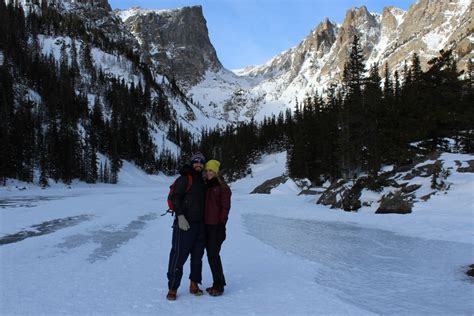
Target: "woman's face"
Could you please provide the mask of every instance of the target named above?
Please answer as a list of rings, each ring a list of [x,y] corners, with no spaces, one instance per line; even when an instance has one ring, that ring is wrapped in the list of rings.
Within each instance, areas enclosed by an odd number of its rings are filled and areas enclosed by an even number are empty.
[[[209,180],[213,179],[216,175],[215,175],[214,171],[210,170],[206,170],[206,178]]]

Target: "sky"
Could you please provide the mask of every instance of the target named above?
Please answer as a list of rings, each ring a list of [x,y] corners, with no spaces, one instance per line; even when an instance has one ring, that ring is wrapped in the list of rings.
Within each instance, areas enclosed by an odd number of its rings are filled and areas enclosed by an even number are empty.
[[[210,39],[216,50],[218,57],[226,69],[237,69],[252,65],[261,65],[276,55],[298,44],[322,21],[327,17],[333,22],[342,23],[347,10],[352,7],[366,6],[370,12],[382,13],[384,6],[395,6],[406,10],[417,0],[158,0],[108,0],[113,9],[126,9],[136,6],[148,9],[169,9],[193,5],[201,5],[207,24]]]

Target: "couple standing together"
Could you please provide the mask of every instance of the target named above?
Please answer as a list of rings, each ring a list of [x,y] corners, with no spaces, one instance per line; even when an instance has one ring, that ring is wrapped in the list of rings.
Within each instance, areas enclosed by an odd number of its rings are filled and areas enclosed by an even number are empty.
[[[196,153],[191,157],[190,164],[183,167],[180,171],[180,177],[176,180],[174,189],[170,196],[176,216],[173,225],[172,247],[170,253],[167,277],[169,290],[167,296],[167,300],[176,300],[177,294],[183,273],[183,267],[189,255],[191,256],[190,269],[190,293],[198,296],[204,293],[199,287],[202,280],[202,258],[206,248],[207,255],[213,278],[213,285],[205,290],[212,296],[221,296],[224,291],[225,281],[220,254],[221,247],[226,237],[226,224],[231,203],[231,192],[229,187],[219,175],[220,163],[216,160],[209,160],[204,166],[205,158],[201,153]]]

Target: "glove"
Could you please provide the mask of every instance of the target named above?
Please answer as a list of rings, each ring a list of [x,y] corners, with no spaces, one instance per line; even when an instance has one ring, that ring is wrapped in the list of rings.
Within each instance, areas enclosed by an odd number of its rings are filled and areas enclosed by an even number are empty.
[[[176,218],[178,218],[178,226],[181,230],[186,231],[188,231],[190,228],[190,226],[184,215],[180,215]]]

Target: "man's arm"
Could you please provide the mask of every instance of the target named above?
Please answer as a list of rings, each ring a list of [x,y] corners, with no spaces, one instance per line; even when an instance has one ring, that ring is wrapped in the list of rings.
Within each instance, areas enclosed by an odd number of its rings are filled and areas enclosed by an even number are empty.
[[[186,176],[180,176],[176,181],[175,189],[171,197],[172,202],[174,207],[174,212],[175,212],[177,216],[182,215],[183,215],[183,209],[184,197],[187,185],[187,181],[188,181]]]

